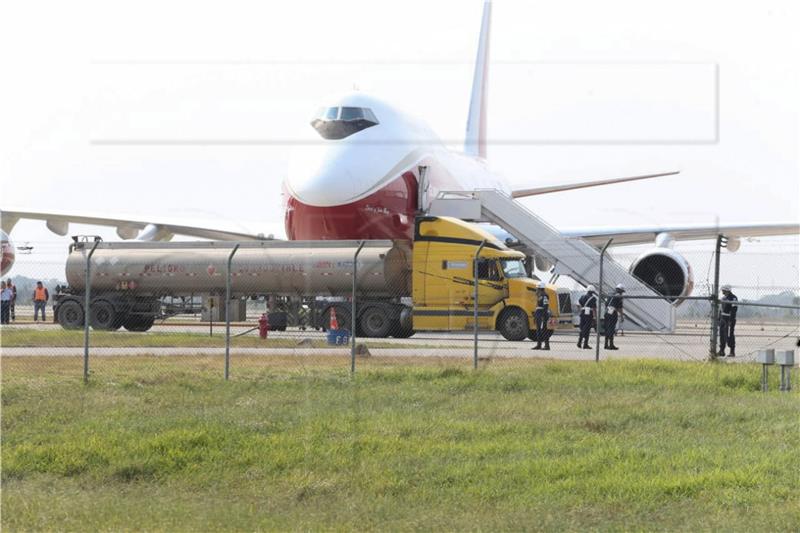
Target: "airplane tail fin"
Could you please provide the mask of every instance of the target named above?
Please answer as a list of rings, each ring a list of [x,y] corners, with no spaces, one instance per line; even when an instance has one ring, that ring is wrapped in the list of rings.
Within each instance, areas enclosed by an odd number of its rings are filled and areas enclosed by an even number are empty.
[[[486,127],[487,119],[486,112],[488,93],[489,39],[490,33],[491,1],[487,0],[484,3],[479,42],[474,72],[470,104],[466,130],[465,145],[465,153],[486,159]]]

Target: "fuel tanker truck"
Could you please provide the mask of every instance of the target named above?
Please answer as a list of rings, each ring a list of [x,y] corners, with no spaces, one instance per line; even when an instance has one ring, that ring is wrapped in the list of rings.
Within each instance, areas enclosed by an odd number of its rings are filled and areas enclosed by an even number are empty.
[[[55,319],[66,329],[83,327],[88,258],[91,305],[88,319],[94,329],[147,331],[162,313],[162,299],[202,294],[224,300],[230,254],[231,293],[234,300],[255,296],[312,298],[324,317],[334,308],[340,328],[352,329],[351,304],[354,266],[356,266],[357,332],[368,337],[407,337],[420,330],[439,331],[472,329],[474,318],[474,259],[478,253],[478,324],[481,329],[497,330],[509,341],[533,337],[537,287],[544,282],[531,278],[525,267],[525,254],[511,249],[478,226],[454,218],[425,216],[416,219],[414,241],[365,241],[354,264],[359,241],[259,241],[241,244],[234,253],[232,242],[142,243],[75,242],[71,245],[66,267],[67,286],[55,297]],[[572,328],[570,292],[545,283],[550,305],[551,328]]]

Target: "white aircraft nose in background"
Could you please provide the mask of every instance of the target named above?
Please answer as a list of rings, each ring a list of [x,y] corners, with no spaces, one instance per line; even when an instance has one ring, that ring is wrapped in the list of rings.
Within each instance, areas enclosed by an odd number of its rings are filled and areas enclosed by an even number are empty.
[[[285,186],[286,191],[298,201],[310,206],[329,207],[345,205],[365,198],[395,179],[418,159],[419,131],[401,114],[389,105],[375,98],[353,92],[320,109],[303,131],[303,144],[293,151]],[[398,165],[407,167],[398,170]]]
[[[286,231],[289,239],[409,239],[413,230],[413,220],[419,206],[418,187],[421,166],[431,168],[432,192],[447,187],[460,189],[454,173],[447,171],[445,162],[452,157],[424,122],[405,114],[379,99],[360,93],[351,93],[319,109],[304,131],[303,143],[294,150],[283,187],[286,198]],[[461,173],[468,178],[472,173]]]

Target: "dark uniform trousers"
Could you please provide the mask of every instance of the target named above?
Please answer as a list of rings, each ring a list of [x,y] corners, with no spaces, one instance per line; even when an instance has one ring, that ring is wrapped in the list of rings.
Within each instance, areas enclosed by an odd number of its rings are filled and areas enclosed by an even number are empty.
[[[614,343],[614,336],[615,338],[617,324],[619,320],[619,315],[622,311],[623,300],[621,295],[618,293],[610,297],[607,302],[606,312],[604,316],[605,342],[606,348],[615,348]]]
[[[722,298],[720,303],[722,304],[719,323],[719,332],[720,354],[724,353],[725,348],[727,345],[730,349],[730,355],[735,355],[735,330],[736,318],[738,309],[736,303],[738,299],[734,294],[729,292]]]
[[[618,320],[618,316],[617,312],[612,314],[605,314],[604,319],[605,334],[606,342],[606,346],[612,346],[615,344],[613,342],[616,330]]]
[[[533,316],[536,327],[536,332],[537,348],[541,347],[541,343],[545,343],[545,349],[549,349],[549,344],[550,332],[548,329],[548,322],[550,317],[549,306],[549,298],[545,295],[537,295],[537,307],[534,312]]]
[[[537,333],[536,337],[537,343],[541,344],[543,342],[549,345],[549,337],[550,337],[548,329],[549,313],[549,309],[535,309],[534,317]]]
[[[582,309],[581,311],[579,329],[579,337],[578,344],[584,343],[585,346],[588,342],[593,324],[593,319],[592,314],[585,314]]]
[[[726,346],[730,348],[731,352],[735,352],[735,331],[736,319],[729,316],[723,315],[720,317],[719,328],[719,332],[720,352],[724,351]]]
[[[588,292],[579,299],[580,312],[578,347],[589,348],[588,343],[591,329],[594,325],[594,316],[597,306],[597,297],[594,293]]]

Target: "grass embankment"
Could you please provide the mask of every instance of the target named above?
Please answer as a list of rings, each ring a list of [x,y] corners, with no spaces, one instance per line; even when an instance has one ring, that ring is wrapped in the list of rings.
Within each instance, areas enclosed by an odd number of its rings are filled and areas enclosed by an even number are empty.
[[[2,528],[7,529],[83,530],[104,529],[215,530],[222,529],[545,529],[800,530],[798,499],[798,393],[759,393],[759,368],[753,365],[707,365],[654,361],[617,361],[598,364],[537,361],[495,361],[476,373],[456,361],[430,360],[400,369],[378,358],[364,359],[354,380],[347,375],[345,358],[237,358],[235,380],[221,382],[218,358],[106,358],[95,361],[91,385],[81,386],[77,362],[51,358],[5,358],[3,362]]]
[[[207,347],[225,347],[225,329],[223,325],[216,328],[212,337],[207,333],[177,332],[150,332],[134,333],[122,331],[90,331],[90,345],[96,347],[179,347],[184,348]],[[3,347],[82,347],[84,343],[84,330],[67,330],[61,329],[41,330],[8,328],[3,330],[0,341]],[[269,337],[263,340],[253,333],[243,336],[231,338],[231,346],[236,347],[271,348],[295,348],[302,341],[302,346],[312,348],[330,348],[325,339],[305,337],[303,332],[297,332],[297,337]],[[397,344],[376,340],[358,341],[370,348],[397,347]],[[404,348],[417,348],[422,346],[405,345]]]

